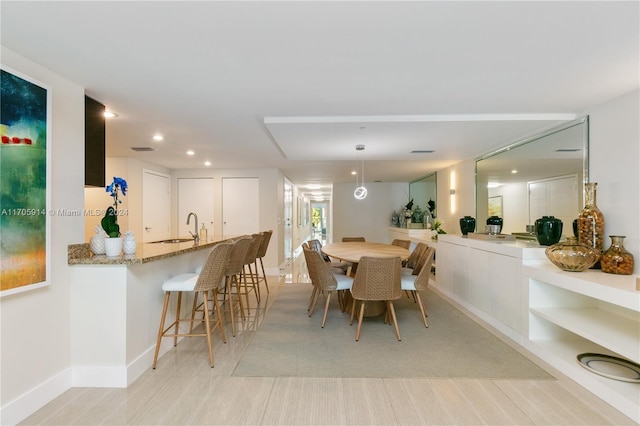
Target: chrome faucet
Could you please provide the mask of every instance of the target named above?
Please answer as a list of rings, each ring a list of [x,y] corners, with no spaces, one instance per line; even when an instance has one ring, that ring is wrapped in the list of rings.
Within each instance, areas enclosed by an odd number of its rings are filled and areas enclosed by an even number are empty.
[[[198,231],[199,233],[198,224],[198,219],[196,214],[192,212],[191,211],[188,215],[186,224],[189,225],[191,216],[195,217],[195,234],[190,231],[189,232],[194,239],[194,241],[197,245],[199,242],[199,236]]]

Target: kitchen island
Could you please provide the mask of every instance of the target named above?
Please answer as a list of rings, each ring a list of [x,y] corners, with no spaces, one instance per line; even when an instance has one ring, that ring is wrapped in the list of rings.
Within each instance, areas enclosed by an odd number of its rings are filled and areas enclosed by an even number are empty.
[[[88,244],[69,245],[68,250],[70,293],[72,387],[127,387],[152,365],[154,351],[164,296],[161,285],[165,280],[181,273],[192,272],[204,262],[211,248],[221,242],[228,240],[231,236],[211,236],[207,241],[195,245],[193,241],[178,243],[139,243],[135,255],[112,258],[91,253]],[[192,297],[183,297],[183,312],[190,312]],[[165,343],[161,348],[161,355],[173,347],[171,339],[165,339]],[[174,321],[168,312],[168,321]],[[175,312],[175,305],[168,311]]]

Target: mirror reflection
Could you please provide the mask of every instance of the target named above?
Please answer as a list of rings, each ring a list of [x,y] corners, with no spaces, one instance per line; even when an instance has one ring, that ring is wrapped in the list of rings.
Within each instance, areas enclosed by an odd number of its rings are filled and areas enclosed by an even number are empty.
[[[424,224],[430,223],[437,215],[436,196],[437,188],[436,173],[431,174],[409,183],[409,198],[414,200],[414,209],[420,208],[423,214],[422,218]]]
[[[509,146],[476,160],[476,206],[477,232],[483,232],[487,218],[494,215],[503,218],[502,234],[514,234],[519,238],[535,240],[535,235],[527,225],[533,225],[537,219],[543,216],[554,216],[563,221],[563,237],[572,234],[572,223],[582,208],[584,183],[588,181],[588,117],[584,117]]]

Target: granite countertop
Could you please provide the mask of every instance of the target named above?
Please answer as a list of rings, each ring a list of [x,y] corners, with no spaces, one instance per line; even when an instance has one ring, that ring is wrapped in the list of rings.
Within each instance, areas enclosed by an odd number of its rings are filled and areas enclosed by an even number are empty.
[[[182,254],[204,249],[211,248],[221,242],[228,240],[233,237],[213,235],[205,242],[201,242],[196,246],[193,241],[178,243],[138,243],[135,255],[122,255],[118,257],[108,257],[105,255],[96,255],[91,252],[89,243],[77,244],[68,245],[68,265],[130,265],[147,263],[168,258]]]

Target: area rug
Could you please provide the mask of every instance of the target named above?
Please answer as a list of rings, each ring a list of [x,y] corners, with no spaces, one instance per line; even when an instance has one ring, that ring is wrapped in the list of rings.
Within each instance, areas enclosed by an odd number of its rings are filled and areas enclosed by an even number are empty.
[[[516,351],[436,294],[429,291],[422,295],[428,311],[429,328],[424,327],[418,306],[412,299],[404,297],[394,303],[402,340],[397,341],[393,326],[384,323],[384,315],[365,318],[359,342],[355,341],[357,318],[349,325],[349,313],[340,311],[337,300],[332,300],[325,328],[320,328],[325,301],[320,299],[312,317],[308,317],[307,307],[311,288],[311,284],[288,284],[281,287],[279,292],[233,373],[234,376],[285,377],[389,377],[518,379],[555,379],[551,375]]]

